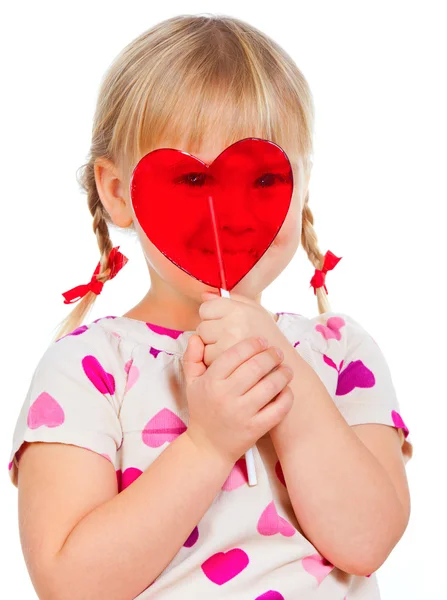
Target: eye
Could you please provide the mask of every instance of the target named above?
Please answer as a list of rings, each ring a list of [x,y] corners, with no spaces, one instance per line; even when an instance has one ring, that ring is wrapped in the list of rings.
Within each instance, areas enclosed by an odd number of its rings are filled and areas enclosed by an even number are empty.
[[[193,187],[200,187],[204,185],[207,179],[207,175],[203,173],[199,172],[193,172],[182,175],[175,179],[175,183],[187,185]]]
[[[255,187],[261,188],[265,188],[272,187],[277,182],[284,183],[288,183],[290,180],[290,175],[284,175],[277,173],[273,173],[269,172],[262,175],[255,180]]]

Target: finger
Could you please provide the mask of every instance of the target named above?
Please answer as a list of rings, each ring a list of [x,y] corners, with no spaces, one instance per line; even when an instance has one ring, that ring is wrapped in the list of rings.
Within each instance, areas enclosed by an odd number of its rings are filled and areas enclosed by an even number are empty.
[[[224,351],[233,344],[231,344],[224,346],[220,342],[213,344],[208,344],[205,346],[204,357],[204,361],[207,366],[211,364],[220,356],[221,356]]]
[[[256,354],[264,350],[266,346],[262,344],[262,343],[258,337],[251,337],[243,340],[226,349],[211,365],[208,369],[212,377],[222,380],[226,379],[244,362]]]
[[[199,315],[202,320],[211,319],[216,319],[221,318],[227,315],[230,311],[232,302],[231,298],[222,297],[219,297],[206,301],[200,304],[199,311]]]
[[[222,324],[220,323],[220,319],[214,319],[200,322],[196,329],[196,332],[201,338],[204,344],[213,344],[217,342],[221,335]]]
[[[293,406],[294,400],[294,395],[292,390],[289,385],[286,385],[276,397],[257,413],[254,417],[254,422],[261,431],[266,432],[270,430],[283,420],[283,419]]]
[[[204,344],[198,335],[194,334],[188,339],[188,344],[181,361],[183,365],[183,369],[187,385],[195,379],[203,374],[206,370],[206,366],[203,361],[204,351]]]
[[[281,364],[274,370],[263,378],[244,395],[243,401],[248,401],[256,413],[267,405],[290,383],[293,377],[293,373],[287,369],[286,365]]]
[[[253,356],[237,368],[227,380],[231,385],[233,390],[239,395],[243,395],[251,389],[263,378],[267,375],[272,372],[272,370],[280,365],[284,356],[279,356],[274,347],[269,348]]]

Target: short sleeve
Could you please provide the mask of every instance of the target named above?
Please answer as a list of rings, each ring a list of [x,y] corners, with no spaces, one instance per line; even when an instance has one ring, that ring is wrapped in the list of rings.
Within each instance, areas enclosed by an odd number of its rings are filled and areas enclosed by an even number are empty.
[[[353,425],[368,423],[380,423],[394,427],[398,430],[405,464],[413,457],[413,443],[409,436],[410,432],[403,419],[402,412],[393,381],[389,366],[383,353],[376,341],[358,322],[348,315],[337,313],[338,317],[344,321],[344,325],[338,329],[344,341],[342,345],[344,357],[338,368],[338,378],[335,396],[335,402],[348,424]]]
[[[119,419],[120,393],[123,389],[126,377],[117,352],[119,340],[93,322],[90,328],[84,326],[52,343],[40,358],[32,376],[28,390],[16,422],[8,467],[11,481],[17,487],[18,462],[16,454],[24,441],[33,442],[56,442],[83,447],[102,455],[116,466],[116,453],[122,441],[122,431]]]

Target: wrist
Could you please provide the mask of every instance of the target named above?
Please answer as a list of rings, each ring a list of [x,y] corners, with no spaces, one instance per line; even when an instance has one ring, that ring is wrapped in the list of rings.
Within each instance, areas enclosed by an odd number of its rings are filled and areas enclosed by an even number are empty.
[[[192,447],[199,453],[202,458],[205,456],[210,460],[213,465],[217,465],[224,470],[231,471],[236,461],[223,453],[217,448],[203,435],[199,432],[191,427],[188,427],[186,431],[182,434],[189,442]]]

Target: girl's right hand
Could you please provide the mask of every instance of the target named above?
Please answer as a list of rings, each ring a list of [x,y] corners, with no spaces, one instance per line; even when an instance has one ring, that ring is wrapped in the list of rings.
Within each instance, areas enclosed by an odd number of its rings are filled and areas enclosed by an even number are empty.
[[[207,368],[203,361],[204,343],[198,334],[192,334],[182,360],[186,384],[186,394],[189,410],[189,424],[186,432],[198,447],[218,453],[233,464],[267,432],[280,422],[291,409],[293,402],[293,394],[288,384],[294,376],[290,368],[283,363],[273,347],[265,349],[258,338],[248,338],[239,342],[226,350]]]

